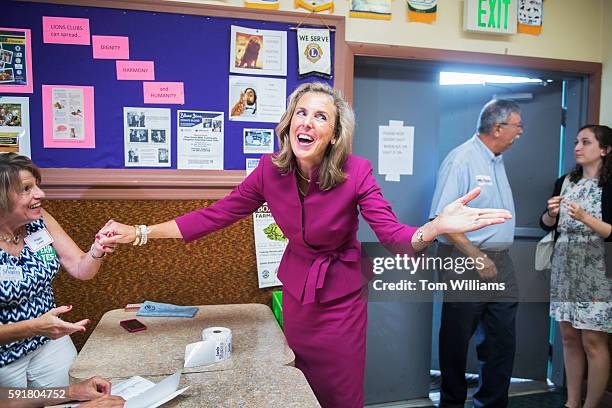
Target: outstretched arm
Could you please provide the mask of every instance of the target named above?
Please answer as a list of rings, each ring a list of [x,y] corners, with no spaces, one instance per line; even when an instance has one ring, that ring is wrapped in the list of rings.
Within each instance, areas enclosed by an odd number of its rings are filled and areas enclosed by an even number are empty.
[[[113,245],[119,243],[131,243],[135,241],[137,236],[136,226],[123,224],[112,220],[110,220],[100,232],[102,236],[99,241],[103,245]],[[163,223],[153,225],[148,227],[147,239],[172,238],[183,238],[181,233],[175,220],[171,220]]]
[[[421,227],[423,234],[422,242],[419,242],[417,234],[412,237],[413,246],[417,251],[425,248],[429,242],[433,241],[438,236],[444,234],[461,234],[504,222],[512,217],[511,213],[507,210],[503,209],[487,209],[473,208],[466,205],[480,194],[480,188],[478,187],[453,202],[447,205],[439,215],[433,220]]]
[[[102,258],[105,254],[113,252],[115,248],[113,244],[107,245],[105,248],[96,238],[88,251],[84,253],[63,229],[53,216],[43,209],[42,212],[48,231],[54,240],[53,246],[57,252],[60,263],[70,275],[78,279],[85,280],[93,278],[99,270]]]

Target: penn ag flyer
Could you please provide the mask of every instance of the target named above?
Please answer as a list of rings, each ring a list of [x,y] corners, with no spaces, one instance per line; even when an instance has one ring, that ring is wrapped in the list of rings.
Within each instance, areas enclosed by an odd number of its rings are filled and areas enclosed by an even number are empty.
[[[283,285],[277,277],[278,269],[283,254],[288,243],[288,239],[284,235],[280,228],[276,223],[268,207],[267,203],[264,203],[253,215],[254,235],[255,241],[259,288],[263,288]]]
[[[178,110],[177,115],[177,133],[178,137],[177,164],[177,169],[194,169],[223,170],[224,166],[224,112]]]

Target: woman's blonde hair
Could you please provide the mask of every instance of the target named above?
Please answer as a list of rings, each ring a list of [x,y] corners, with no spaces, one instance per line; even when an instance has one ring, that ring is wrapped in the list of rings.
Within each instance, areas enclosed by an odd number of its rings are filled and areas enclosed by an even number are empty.
[[[41,175],[39,170],[33,162],[28,157],[12,152],[0,153],[0,216],[5,216],[12,211],[14,204],[11,198],[11,193],[19,193],[22,187],[20,173],[23,170],[30,172],[36,180],[39,185],[41,181]]]
[[[277,166],[282,174],[286,174],[294,170],[296,166],[296,160],[291,145],[289,135],[291,123],[297,104],[301,97],[307,93],[316,93],[328,95],[332,100],[336,109],[336,118],[332,140],[334,144],[329,144],[324,154],[323,160],[319,168],[319,188],[323,191],[329,190],[346,179],[347,175],[342,168],[351,152],[353,135],[355,127],[355,116],[353,110],[343,98],[340,92],[325,83],[317,82],[301,84],[290,96],[288,100],[288,107],[276,128],[276,133],[278,140],[279,152],[272,158],[272,162]]]

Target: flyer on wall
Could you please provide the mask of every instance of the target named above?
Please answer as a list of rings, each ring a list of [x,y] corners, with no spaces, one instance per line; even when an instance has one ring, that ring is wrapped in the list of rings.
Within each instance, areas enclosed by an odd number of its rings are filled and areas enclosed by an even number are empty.
[[[19,154],[31,157],[30,142],[29,102],[29,97],[22,97],[0,96],[0,152],[18,152]]]
[[[259,287],[260,288],[276,286],[281,286],[282,284],[277,277],[278,269],[282,257],[288,242],[280,228],[276,223],[268,207],[267,203],[264,203],[253,215],[254,234],[255,242]]]
[[[224,112],[178,110],[177,115],[177,169],[194,169],[223,170],[224,166]]]
[[[30,29],[0,28],[0,92],[15,93],[33,93],[33,88],[31,46]]]
[[[249,129],[245,128],[243,131],[243,153],[247,154],[252,153],[274,153],[274,131],[271,129]]]
[[[152,108],[124,107],[124,165],[127,167],[171,167],[171,130],[170,121],[171,110],[163,108]]]
[[[265,30],[252,29],[236,26],[231,26],[230,63],[230,72],[235,73],[258,75],[287,76],[287,35],[286,31]]]
[[[52,107],[53,129],[52,138],[55,140],[66,140],[83,141],[85,137],[84,130],[84,113],[85,109],[84,104],[84,93],[82,88],[52,88]]]
[[[286,107],[286,80],[282,79],[255,77],[236,76],[229,76],[229,104],[230,120],[237,121],[245,121],[278,123]]]
[[[94,87],[90,86],[56,85],[42,85],[43,93],[42,97],[43,103],[43,135],[45,148],[95,148],[95,132]]]

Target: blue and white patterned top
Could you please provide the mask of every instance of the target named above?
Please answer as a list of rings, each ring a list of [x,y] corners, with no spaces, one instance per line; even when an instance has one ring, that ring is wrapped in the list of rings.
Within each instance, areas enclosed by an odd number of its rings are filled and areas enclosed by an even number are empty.
[[[60,263],[51,244],[34,253],[26,244],[17,258],[0,249],[0,265],[6,265],[21,266],[23,280],[0,280],[0,324],[7,324],[32,319],[40,316],[55,307],[55,302],[52,283],[59,269]],[[19,340],[10,344],[0,345],[0,368],[34,351],[51,339],[43,336],[36,336],[30,338]],[[26,225],[26,236],[46,227],[42,218]]]

